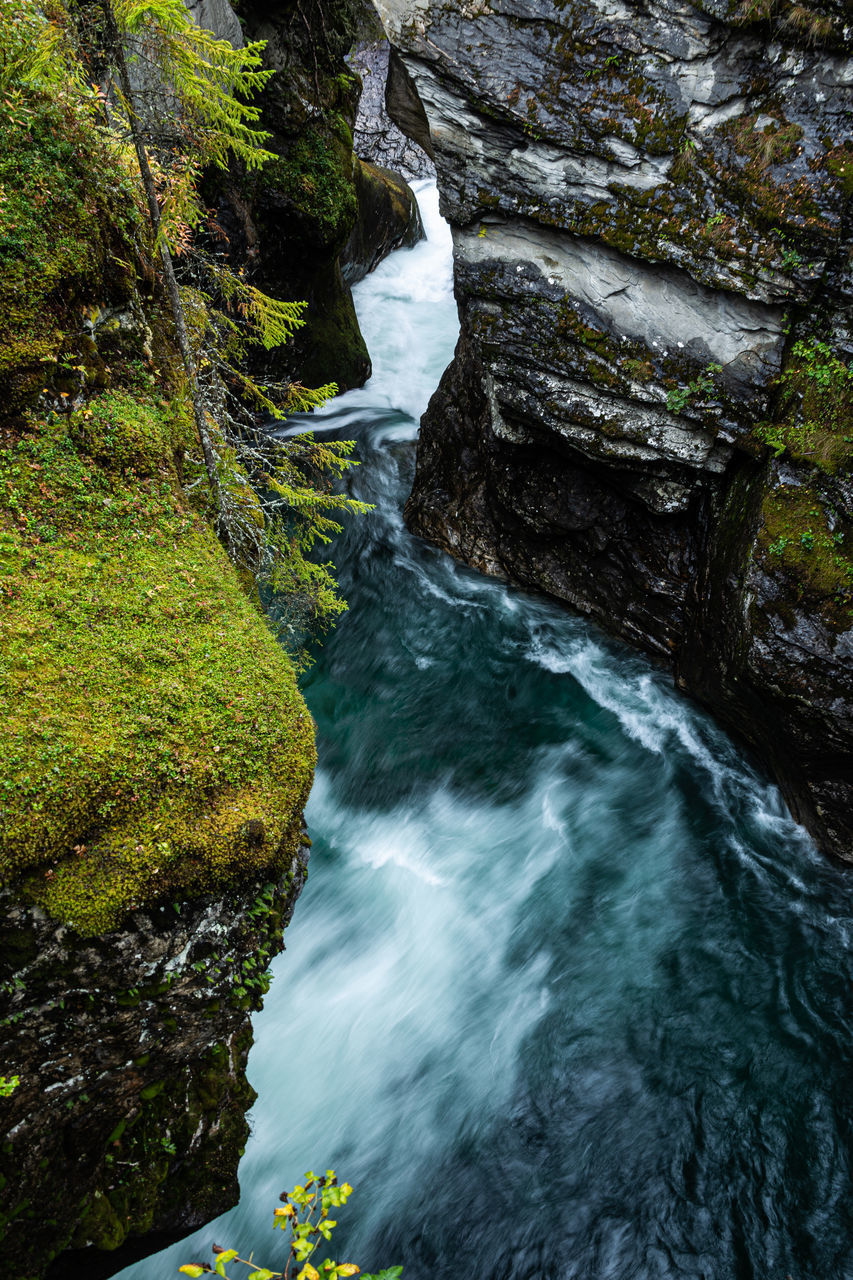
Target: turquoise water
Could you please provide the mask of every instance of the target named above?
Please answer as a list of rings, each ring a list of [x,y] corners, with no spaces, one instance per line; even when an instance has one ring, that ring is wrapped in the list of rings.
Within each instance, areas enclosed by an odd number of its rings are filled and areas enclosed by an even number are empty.
[[[851,1193],[851,879],[819,857],[772,787],[701,711],[675,692],[665,672],[549,603],[473,574],[406,534],[400,514],[411,480],[417,419],[452,352],[456,326],[446,237],[430,189],[421,189],[432,240],[391,258],[357,290],[357,303],[377,372],[368,387],[339,401],[313,425],[361,441],[355,491],[378,506],[333,549],[351,610],[319,653],[305,690],[318,725],[320,766],[307,813],[314,845],[310,874],[257,1028],[248,1074],[258,1093],[237,1208],[184,1242],[121,1273],[136,1280],[167,1280],[182,1262],[209,1259],[213,1239],[277,1265],[271,1215],[279,1194],[309,1168],[333,1166],[355,1186],[332,1253],[369,1269],[403,1263],[407,1280],[666,1277],[821,1280],[853,1276]]]

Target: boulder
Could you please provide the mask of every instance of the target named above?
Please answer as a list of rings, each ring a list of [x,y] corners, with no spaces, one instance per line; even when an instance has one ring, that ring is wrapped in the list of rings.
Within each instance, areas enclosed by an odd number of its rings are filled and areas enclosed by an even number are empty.
[[[364,278],[394,249],[413,246],[425,236],[416,199],[411,189],[400,175],[357,158],[356,167],[357,215],[348,240],[340,254],[340,260],[343,279],[351,285]]]

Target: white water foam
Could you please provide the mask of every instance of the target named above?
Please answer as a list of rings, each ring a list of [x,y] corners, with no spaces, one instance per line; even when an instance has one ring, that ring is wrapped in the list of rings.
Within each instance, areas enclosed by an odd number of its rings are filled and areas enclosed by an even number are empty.
[[[359,412],[367,407],[372,414],[383,408],[400,411],[411,423],[385,427],[385,439],[413,438],[412,425],[418,423],[437,384],[437,375],[451,360],[458,326],[453,287],[451,231],[439,213],[437,188],[433,182],[424,180],[413,183],[427,238],[411,249],[390,254],[355,290],[359,323],[372,359],[374,373],[366,385],[332,401],[313,416],[314,430],[322,429],[324,418],[336,427],[357,421]]]

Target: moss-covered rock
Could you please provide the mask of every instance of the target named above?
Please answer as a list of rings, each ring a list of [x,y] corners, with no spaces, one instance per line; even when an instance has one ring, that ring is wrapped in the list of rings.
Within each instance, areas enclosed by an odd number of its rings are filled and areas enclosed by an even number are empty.
[[[356,158],[357,216],[341,255],[342,273],[349,284],[355,283],[374,269],[383,258],[396,248],[411,247],[424,237],[423,227],[416,199],[410,187],[398,174]]]
[[[5,413],[15,413],[48,386],[59,394],[96,375],[103,361],[87,360],[82,345],[81,309],[95,297],[125,304],[133,294],[134,278],[127,247],[139,217],[132,184],[102,139],[67,98],[36,98],[25,105],[13,97],[0,101],[0,194],[0,402]]]
[[[0,516],[0,559],[4,597],[0,738],[3,758],[2,870],[28,896],[81,931],[97,932],[114,925],[134,904],[208,891],[246,872],[274,871],[292,858],[314,765],[313,725],[298,691],[293,667],[244,590],[203,516],[188,505],[176,471],[192,434],[185,400],[165,398],[142,377],[134,389],[103,392],[74,414],[30,419],[2,437],[0,477],[6,508]]]
[[[208,198],[216,204],[218,221],[227,233],[230,260],[251,274],[253,281],[275,296],[306,301],[305,324],[291,342],[259,357],[258,369],[269,375],[319,385],[334,381],[343,390],[363,384],[370,372],[369,356],[360,332],[348,284],[341,277],[338,259],[356,218],[357,204],[352,133],[360,84],[343,61],[363,17],[364,5],[356,0],[310,0],[298,5],[290,0],[271,11],[268,5],[249,0],[239,8],[246,38],[266,40],[265,62],[277,72],[258,99],[274,160],[254,174],[210,175]]]
[[[253,586],[240,578],[215,536],[197,463],[192,408],[169,314],[151,266],[154,248],[127,157],[99,131],[98,105],[81,93],[28,88],[2,95],[0,167],[0,991],[0,1061],[22,1084],[1,1102],[0,1231],[6,1272],[15,1280],[40,1276],[53,1258],[56,1276],[70,1275],[67,1249],[80,1250],[85,1274],[108,1272],[92,1255],[125,1247],[144,1254],[146,1233],[184,1232],[227,1208],[237,1196],[236,1168],[247,1133],[249,1016],[268,986],[267,970],[304,879],[306,855],[301,816],[315,761],[313,726],[297,686],[294,666],[266,623]],[[348,213],[333,236],[345,239]]]
[[[367,0],[288,0],[274,9],[258,0],[245,0],[239,10],[247,38],[268,40],[264,59],[277,73],[261,95],[262,123],[276,158],[255,174],[210,175],[208,196],[227,235],[230,259],[273,296],[306,301],[305,325],[287,345],[259,356],[259,370],[314,386],[334,381],[342,391],[363,384],[371,373],[370,358],[358,325],[350,289],[350,253],[342,253],[351,235],[363,239],[366,225],[371,227],[370,266],[406,239],[399,229],[402,208],[411,198],[401,194],[400,179],[380,178],[377,171],[363,169],[353,150],[353,128],[362,84],[344,60],[355,40],[376,27],[376,16]],[[406,227],[415,226],[408,211]]]

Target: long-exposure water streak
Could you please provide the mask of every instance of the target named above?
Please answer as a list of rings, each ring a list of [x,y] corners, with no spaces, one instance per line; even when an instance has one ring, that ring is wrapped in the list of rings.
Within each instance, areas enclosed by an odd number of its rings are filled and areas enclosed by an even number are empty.
[[[314,843],[310,874],[257,1029],[248,1074],[259,1095],[241,1175],[241,1205],[196,1236],[122,1273],[134,1280],[171,1280],[180,1262],[210,1259],[212,1239],[277,1265],[271,1215],[279,1194],[310,1168],[336,1167],[356,1188],[335,1239],[334,1255],[371,1269],[403,1263],[405,1280],[679,1277],[712,1280],[830,1280],[853,1277],[850,876],[825,861],[786,813],[778,794],[704,714],[674,690],[667,674],[559,607],[468,571],[406,534],[401,513],[413,471],[417,419],[451,354],[456,332],[448,240],[432,188],[419,186],[431,240],[393,255],[355,293],[376,371],[368,386],[337,401],[310,425],[358,441],[363,464],[350,483],[377,511],[352,525],[332,551],[350,611],[319,653],[305,687],[318,726],[320,766],[307,814]]]

